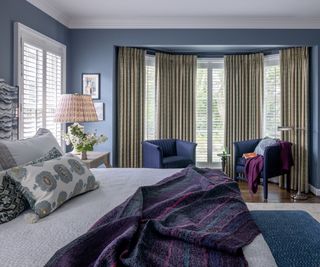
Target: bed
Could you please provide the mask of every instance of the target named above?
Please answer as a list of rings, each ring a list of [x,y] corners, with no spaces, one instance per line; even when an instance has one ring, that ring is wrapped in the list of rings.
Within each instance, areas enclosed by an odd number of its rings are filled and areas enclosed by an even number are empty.
[[[154,184],[171,175],[181,170],[175,169],[101,169],[92,169],[92,171],[100,183],[100,188],[91,192],[77,197],[66,203],[52,214],[42,219],[35,224],[28,224],[25,219],[26,212],[14,220],[10,222],[0,225],[0,239],[5,241],[0,250],[1,266],[43,266],[54,254],[59,249],[86,232],[98,219],[128,198],[139,186]],[[248,262],[249,266],[277,266],[270,250],[261,233],[251,244],[244,248],[245,257]]]

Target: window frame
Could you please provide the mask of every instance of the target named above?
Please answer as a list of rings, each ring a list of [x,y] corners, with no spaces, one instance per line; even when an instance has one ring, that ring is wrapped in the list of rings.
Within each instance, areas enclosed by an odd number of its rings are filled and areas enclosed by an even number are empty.
[[[15,83],[19,86],[19,111],[18,138],[20,139],[23,135],[23,120],[20,114],[23,110],[23,99],[24,95],[23,88],[23,67],[24,49],[23,44],[26,43],[37,47],[43,50],[43,66],[46,66],[47,55],[47,51],[48,52],[61,56],[61,94],[66,94],[66,62],[67,58],[66,51],[66,45],[63,44],[20,23],[15,21],[14,28],[14,79]],[[43,67],[43,95],[44,93],[43,99],[46,99],[46,67]],[[65,124],[61,124],[61,133],[65,132],[66,128]],[[46,103],[43,103],[43,110],[46,110]]]

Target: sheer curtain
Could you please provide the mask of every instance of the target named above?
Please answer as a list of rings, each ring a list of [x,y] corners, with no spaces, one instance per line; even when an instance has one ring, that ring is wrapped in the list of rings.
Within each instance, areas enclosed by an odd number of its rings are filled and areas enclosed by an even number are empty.
[[[262,52],[257,54],[241,55],[231,55],[225,56],[225,86],[226,100],[225,137],[225,146],[231,154],[231,158],[227,161],[226,170],[227,173],[230,177],[234,177],[233,168],[234,164],[233,147],[233,142],[237,141],[260,138],[262,133],[262,116],[263,80],[263,75],[264,71],[263,66],[263,56]]]

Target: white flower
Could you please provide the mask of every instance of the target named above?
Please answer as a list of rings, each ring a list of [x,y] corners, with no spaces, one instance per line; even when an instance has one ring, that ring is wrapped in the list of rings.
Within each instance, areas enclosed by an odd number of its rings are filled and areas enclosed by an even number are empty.
[[[93,147],[94,145],[103,143],[107,140],[107,136],[101,135],[97,136],[96,131],[96,129],[94,133],[85,133],[84,128],[84,127],[77,123],[74,123],[74,124],[68,127],[68,129],[67,133],[63,135],[63,139],[65,140],[67,145],[72,144],[73,147],[80,150],[81,152],[81,149],[88,149],[88,147]]]

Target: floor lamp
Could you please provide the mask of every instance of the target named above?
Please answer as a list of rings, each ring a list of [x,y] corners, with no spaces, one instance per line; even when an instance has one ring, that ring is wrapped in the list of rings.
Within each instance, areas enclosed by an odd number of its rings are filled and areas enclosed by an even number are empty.
[[[298,177],[298,188],[297,193],[291,195],[291,199],[292,198],[295,200],[305,200],[309,197],[307,195],[301,192],[301,177]],[[294,131],[305,130],[302,128],[298,128],[287,126],[279,126],[278,129],[278,131],[285,132]],[[299,137],[298,135],[297,142],[297,147],[299,144]]]

